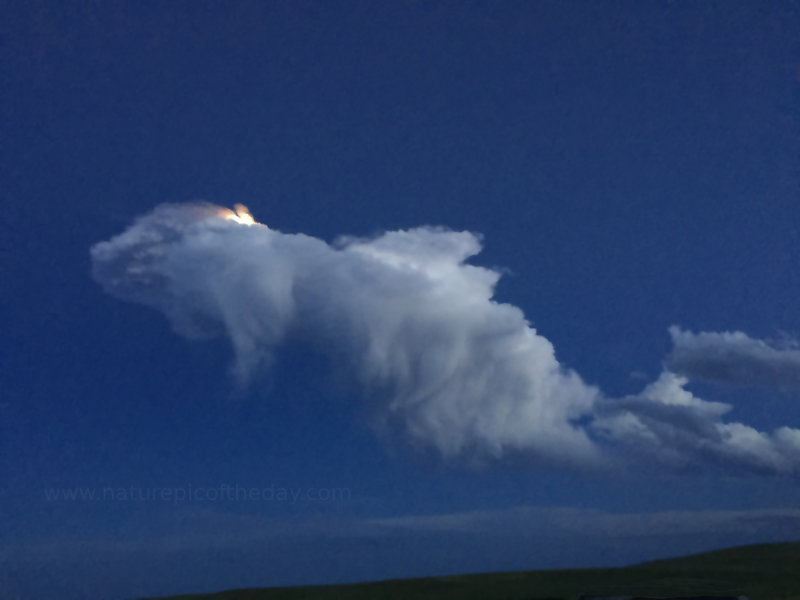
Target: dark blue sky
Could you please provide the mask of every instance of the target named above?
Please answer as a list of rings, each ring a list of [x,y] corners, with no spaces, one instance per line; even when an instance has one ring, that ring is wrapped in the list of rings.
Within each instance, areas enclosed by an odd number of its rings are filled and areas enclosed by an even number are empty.
[[[800,5],[796,2],[335,2],[56,3],[0,2],[0,116],[2,123],[0,170],[3,334],[0,403],[0,596],[16,598],[115,598],[261,585],[314,583],[466,571],[616,564],[745,542],[800,539],[800,487],[796,474],[754,475],[722,463],[681,470],[654,463],[609,470],[564,467],[523,454],[475,467],[374,434],[357,393],[341,383],[326,357],[294,342],[279,349],[272,369],[241,393],[229,376],[232,354],[227,340],[191,341],[174,334],[161,313],[105,295],[91,277],[89,249],[163,202],[243,203],[269,228],[326,239],[431,225],[482,233],[484,250],[469,263],[504,270],[495,298],[519,307],[539,333],[553,343],[558,361],[612,398],[636,394],[657,378],[672,347],[668,326],[699,332],[739,331],[789,353],[800,331],[800,167]],[[797,386],[720,385],[711,378],[687,386],[698,397],[734,406],[726,418],[765,431],[800,427]],[[300,489],[303,499],[165,501],[130,496],[153,489],[221,488]],[[50,499],[47,492],[125,488],[114,498]],[[347,494],[332,500],[310,497],[337,489]]]

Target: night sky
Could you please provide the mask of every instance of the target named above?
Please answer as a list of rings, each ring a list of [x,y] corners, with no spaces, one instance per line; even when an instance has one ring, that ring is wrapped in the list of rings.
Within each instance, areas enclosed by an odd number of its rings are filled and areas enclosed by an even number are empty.
[[[32,2],[0,1],[0,266],[3,325],[0,371],[0,597],[23,600],[125,598],[241,587],[325,583],[482,571],[618,565],[747,543],[800,540],[800,6],[797,1],[638,2]],[[258,224],[238,223],[227,209],[246,204]]]

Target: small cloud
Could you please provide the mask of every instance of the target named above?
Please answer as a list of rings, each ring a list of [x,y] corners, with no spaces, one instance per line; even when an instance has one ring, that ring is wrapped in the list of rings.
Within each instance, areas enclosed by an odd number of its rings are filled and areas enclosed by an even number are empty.
[[[674,348],[666,360],[666,366],[669,370],[694,380],[746,387],[773,387],[793,389],[800,389],[800,350],[796,349],[797,341],[784,338],[779,345],[752,338],[741,332],[707,332],[693,333],[672,325],[669,329]]]
[[[703,400],[684,388],[689,379],[666,370],[657,380],[649,385],[639,394],[619,399],[607,399],[597,405],[598,416],[591,426],[598,435],[612,443],[627,449],[640,459],[644,456],[675,468],[699,468],[711,463],[758,473],[797,474],[800,463],[800,430],[783,427],[770,434],[736,422],[724,422],[721,418],[733,408],[728,404]]]

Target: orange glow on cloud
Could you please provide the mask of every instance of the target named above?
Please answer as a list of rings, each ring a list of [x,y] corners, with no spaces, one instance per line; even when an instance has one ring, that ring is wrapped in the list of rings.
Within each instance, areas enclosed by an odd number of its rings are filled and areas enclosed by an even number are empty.
[[[231,220],[244,225],[255,225],[257,223],[249,211],[247,207],[242,204],[234,204],[234,210],[224,209],[220,209],[220,216],[226,219]]]

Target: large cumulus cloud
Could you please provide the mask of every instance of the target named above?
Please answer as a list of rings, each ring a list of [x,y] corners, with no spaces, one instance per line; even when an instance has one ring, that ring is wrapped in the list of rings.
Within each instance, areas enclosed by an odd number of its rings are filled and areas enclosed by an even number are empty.
[[[525,450],[553,460],[586,462],[598,454],[588,434],[573,422],[590,413],[598,392],[557,362],[552,344],[530,327],[519,308],[491,300],[499,273],[463,262],[480,251],[480,240],[471,233],[428,228],[389,232],[372,239],[342,238],[332,245],[302,234],[285,234],[261,225],[246,226],[229,219],[221,208],[203,205],[166,205],[143,217],[121,235],[92,247],[93,275],[106,291],[120,298],[162,309],[178,332],[192,338],[227,334],[235,349],[235,374],[241,382],[269,362],[272,351],[289,335],[326,351],[338,368],[349,370],[370,403],[376,418],[405,434],[412,443],[433,447],[447,457],[468,454],[499,456],[509,450]]]

